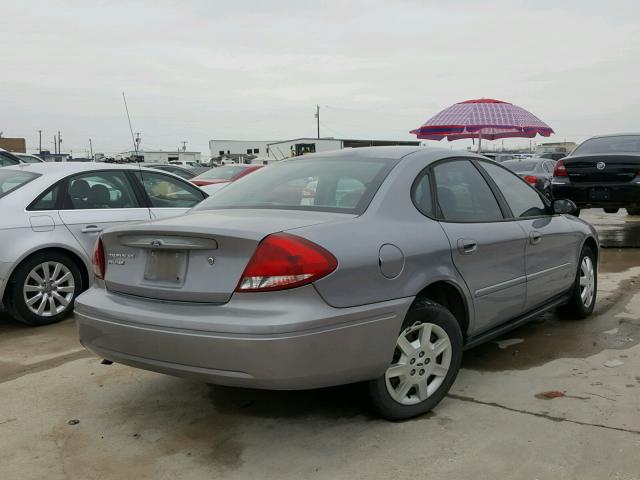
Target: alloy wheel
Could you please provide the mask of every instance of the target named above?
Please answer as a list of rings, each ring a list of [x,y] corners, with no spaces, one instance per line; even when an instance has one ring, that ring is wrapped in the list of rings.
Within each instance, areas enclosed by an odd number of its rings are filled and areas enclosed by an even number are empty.
[[[413,405],[424,401],[436,392],[448,374],[452,356],[452,347],[450,339],[444,329],[437,325],[429,323],[418,323],[404,330],[397,339],[396,346],[392,363],[385,372],[385,381],[388,393],[397,402],[404,405]]]
[[[73,276],[69,268],[59,262],[52,261],[48,262],[44,262],[34,267],[27,276],[22,289],[25,303],[28,309],[33,313],[39,316],[46,317],[51,317],[59,314],[63,312],[67,309],[71,302],[75,293],[75,284]]]
[[[580,296],[584,307],[588,309],[590,307],[594,297],[595,289],[595,272],[592,259],[588,256],[584,256],[580,266],[580,277],[579,281],[580,289]]]

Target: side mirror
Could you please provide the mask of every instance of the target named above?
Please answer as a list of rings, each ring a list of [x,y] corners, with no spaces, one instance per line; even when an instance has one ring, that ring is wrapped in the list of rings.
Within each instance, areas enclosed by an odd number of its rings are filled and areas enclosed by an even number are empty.
[[[552,207],[554,214],[573,214],[578,210],[576,204],[572,201],[568,199],[557,199],[552,201]]]

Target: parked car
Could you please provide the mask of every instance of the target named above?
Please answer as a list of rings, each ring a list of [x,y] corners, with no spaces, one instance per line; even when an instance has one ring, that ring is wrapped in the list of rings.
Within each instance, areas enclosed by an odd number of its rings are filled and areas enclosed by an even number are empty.
[[[191,179],[191,182],[199,186],[203,186],[218,183],[234,182],[234,181],[263,167],[262,165],[242,164],[234,164],[232,165],[226,165],[211,169]]]
[[[24,162],[14,154],[3,149],[0,149],[0,167],[3,167],[17,165]]]
[[[544,152],[546,153],[541,153],[536,155],[536,157],[547,159],[550,159],[556,161],[566,157],[567,155],[566,153],[556,152]]]
[[[222,189],[182,217],[117,227],[102,234],[93,255],[96,285],[77,299],[76,315],[81,343],[105,359],[142,368],[223,385],[273,389],[303,389],[366,381],[374,407],[387,419],[404,419],[429,411],[446,395],[459,370],[463,350],[493,338],[556,307],[575,319],[590,315],[595,304],[598,245],[594,227],[568,214],[575,207],[570,201],[556,200],[552,203],[511,171],[476,154],[415,147],[371,147],[320,153],[278,162]],[[304,203],[303,191],[311,181],[317,181],[311,201]]]
[[[526,160],[511,160],[503,162],[502,165],[520,176],[529,184],[536,188],[546,196],[551,199],[551,182],[555,165],[555,161],[544,158],[536,157]]]
[[[151,163],[139,164],[145,167],[168,172],[178,176],[184,179],[189,180],[193,178],[197,175],[195,171],[191,168],[184,167],[177,165],[171,164]]]
[[[35,155],[24,153],[14,153],[14,155],[20,159],[22,163],[45,163],[43,159]]]
[[[512,160],[516,158],[515,155],[511,154],[499,153],[492,153],[486,152],[488,153],[482,153],[483,157],[489,158],[499,163],[501,163],[505,161]]]
[[[616,134],[593,137],[583,142],[570,155],[556,162],[552,184],[552,190],[555,197],[571,199],[580,208],[602,208],[608,213],[615,213],[621,208],[625,208],[630,215],[640,215],[640,134]]]
[[[0,298],[5,308],[18,320],[31,325],[42,325],[59,321],[71,312],[76,296],[88,287],[92,279],[91,256],[95,242],[101,232],[109,227],[131,222],[162,218],[182,214],[208,196],[189,182],[168,173],[130,166],[99,164],[57,163],[53,164],[28,164],[0,169],[0,208],[3,213],[0,224]],[[109,262],[120,262],[120,258],[112,257]]]

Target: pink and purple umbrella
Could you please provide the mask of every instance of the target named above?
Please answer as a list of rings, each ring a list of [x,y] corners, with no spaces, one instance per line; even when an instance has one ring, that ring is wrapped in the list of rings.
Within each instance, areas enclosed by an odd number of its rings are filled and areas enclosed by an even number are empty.
[[[420,139],[439,140],[445,138],[449,141],[461,139],[478,138],[479,142],[478,149],[479,151],[481,139],[491,140],[516,137],[532,138],[539,134],[548,138],[554,131],[549,126],[534,115],[520,107],[507,102],[491,99],[478,99],[457,103],[441,111],[420,127],[410,132]]]

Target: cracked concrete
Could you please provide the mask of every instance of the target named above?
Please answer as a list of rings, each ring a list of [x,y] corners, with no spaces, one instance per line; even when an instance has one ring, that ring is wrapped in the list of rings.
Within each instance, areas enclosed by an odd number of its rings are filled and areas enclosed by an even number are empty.
[[[489,343],[465,353],[464,365],[449,395],[431,414],[403,423],[389,423],[376,418],[368,409],[361,385],[302,392],[276,392],[213,387],[114,364],[104,365],[78,345],[72,321],[39,329],[21,327],[0,316],[0,479],[199,479],[203,478],[330,479],[454,478],[459,479],[640,479],[640,328],[640,251],[608,249],[602,251],[598,306],[593,317],[583,321],[566,321],[549,314],[499,340],[522,339],[520,343]],[[625,221],[617,216],[612,221],[618,232]],[[623,363],[612,369],[604,365],[613,359]],[[598,213],[595,220],[604,225],[607,219]]]

